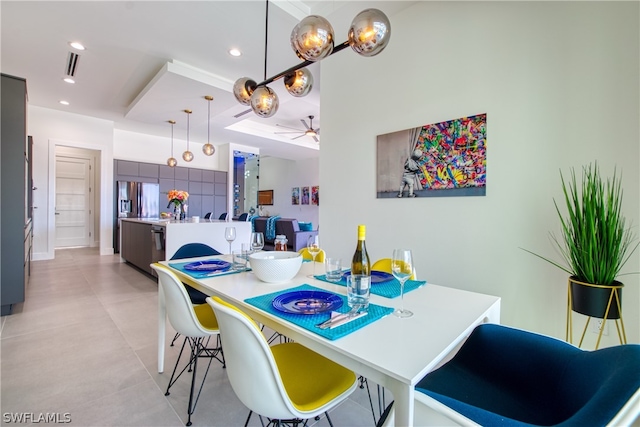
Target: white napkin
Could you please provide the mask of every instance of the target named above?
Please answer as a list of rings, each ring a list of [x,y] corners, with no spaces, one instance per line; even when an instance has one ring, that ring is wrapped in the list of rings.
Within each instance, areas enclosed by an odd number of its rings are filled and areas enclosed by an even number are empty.
[[[345,313],[340,313],[332,310],[331,315],[331,319],[341,316],[341,317],[330,323],[329,330],[339,326],[343,325],[368,314],[366,311],[358,313],[356,316],[350,317],[345,316]]]

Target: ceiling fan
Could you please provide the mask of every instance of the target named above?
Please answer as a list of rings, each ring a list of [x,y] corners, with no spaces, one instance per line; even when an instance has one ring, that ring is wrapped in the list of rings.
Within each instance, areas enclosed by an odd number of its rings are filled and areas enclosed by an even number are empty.
[[[292,140],[300,138],[304,136],[308,136],[313,138],[315,142],[319,142],[319,136],[320,128],[314,129],[312,123],[314,116],[310,114],[309,119],[309,123],[308,125],[304,119],[300,120],[306,129],[304,130],[297,129],[282,125],[276,124],[276,126],[295,130],[292,132],[289,131],[285,132],[275,132],[275,134],[295,134],[297,133],[301,135],[291,138]]]

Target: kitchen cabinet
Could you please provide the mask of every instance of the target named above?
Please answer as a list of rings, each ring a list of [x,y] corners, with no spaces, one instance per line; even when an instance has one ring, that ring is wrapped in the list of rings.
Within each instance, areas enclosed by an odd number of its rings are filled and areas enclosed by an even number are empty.
[[[129,221],[122,219],[120,228],[121,234],[121,258],[145,272],[150,274],[153,272],[149,265],[153,262],[152,257],[152,224],[134,221]]]
[[[32,139],[27,137],[27,88],[25,79],[1,74],[1,142],[0,153],[1,193],[4,197],[0,198],[2,239],[1,245],[0,292],[1,307],[0,315],[11,314],[14,305],[25,301],[25,288],[29,282],[32,241],[32,217],[31,194],[32,188],[31,167]]]

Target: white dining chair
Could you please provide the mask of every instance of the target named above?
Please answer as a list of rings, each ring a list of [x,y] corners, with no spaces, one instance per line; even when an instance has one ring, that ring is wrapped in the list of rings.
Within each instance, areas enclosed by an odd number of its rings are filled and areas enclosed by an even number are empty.
[[[329,424],[333,426],[328,411],[344,401],[357,387],[357,376],[351,371],[297,343],[290,342],[269,346],[257,323],[237,308],[217,297],[208,297],[207,301],[216,313],[225,350],[227,363],[227,372],[230,383],[238,398],[251,410],[244,426],[248,425],[252,412],[266,417],[275,425],[280,425],[280,421],[310,419],[325,413]]]
[[[187,426],[192,425],[191,416],[194,412],[211,364],[215,357],[225,368],[225,360],[222,350],[217,319],[209,304],[193,305],[185,288],[178,277],[172,272],[162,265],[156,263],[151,266],[158,276],[159,290],[163,294],[167,315],[172,326],[177,332],[185,337],[165,393],[167,397],[170,393],[170,389],[185,371],[191,371],[192,375],[188,408],[188,417]],[[194,400],[195,383],[198,361],[200,357],[210,358],[198,392]],[[190,358],[180,372],[176,375],[184,349],[188,343],[190,350]],[[207,347],[212,336],[216,336],[216,347]]]

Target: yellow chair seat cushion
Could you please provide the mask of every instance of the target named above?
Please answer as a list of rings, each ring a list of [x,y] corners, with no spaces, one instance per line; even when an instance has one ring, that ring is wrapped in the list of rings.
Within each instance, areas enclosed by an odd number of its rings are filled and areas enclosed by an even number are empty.
[[[209,304],[206,303],[204,304],[193,305],[194,310],[197,317],[202,326],[207,329],[212,330],[218,330],[219,328],[217,319],[213,310]]]
[[[298,251],[302,256],[304,260],[313,260],[313,256],[309,252],[307,248],[303,248]],[[324,262],[325,257],[325,253],[322,249],[316,256],[315,262]]]
[[[392,274],[392,259],[390,258],[384,258],[377,261],[371,266],[371,270],[375,271],[379,271],[386,272]],[[415,274],[412,274],[409,279],[411,280],[415,280]]]
[[[305,412],[315,410],[331,401],[345,392],[352,386],[356,378],[353,372],[343,367],[297,343],[283,343],[271,347],[273,355],[279,370],[286,391],[294,406],[299,410]]]

